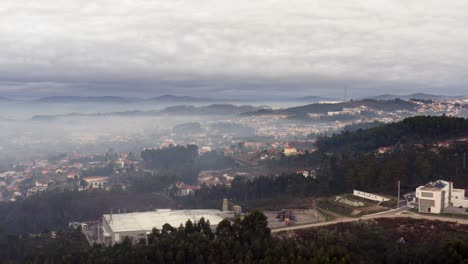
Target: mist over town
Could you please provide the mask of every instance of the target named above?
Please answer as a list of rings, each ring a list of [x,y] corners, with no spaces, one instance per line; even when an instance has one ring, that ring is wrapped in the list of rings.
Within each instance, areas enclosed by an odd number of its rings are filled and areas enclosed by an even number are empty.
[[[465,263],[468,259],[468,169],[465,162],[468,149],[468,47],[468,4],[464,1],[344,1],[168,1],[100,1],[88,2],[45,0],[39,2],[6,0],[0,7],[0,184],[0,262],[10,263]]]

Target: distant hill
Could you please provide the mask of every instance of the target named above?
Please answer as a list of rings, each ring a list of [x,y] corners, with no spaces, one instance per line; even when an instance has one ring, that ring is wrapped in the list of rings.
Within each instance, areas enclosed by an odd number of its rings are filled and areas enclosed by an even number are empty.
[[[206,98],[194,97],[190,96],[186,96],[166,95],[162,95],[164,96],[155,97],[148,100],[148,101],[165,102],[211,102],[215,101],[214,99]]]
[[[155,110],[143,111],[137,110],[133,110],[131,111],[110,112],[100,113],[71,113],[59,115],[36,115],[30,118],[30,120],[35,121],[51,121],[59,119],[57,118],[78,117],[98,117],[117,116],[121,117],[138,116],[156,116],[160,114],[160,112]]]
[[[148,99],[114,96],[53,96],[40,98],[32,102],[39,103],[125,103],[144,102],[171,103],[193,103],[216,102],[222,102],[228,100],[220,99],[215,99],[198,97],[186,96],[166,95],[161,96]],[[0,96],[0,102],[2,101]]]
[[[179,136],[187,136],[199,133],[201,133],[204,131],[200,123],[196,122],[193,122],[189,123],[185,123],[176,125],[172,128],[172,132]]]
[[[246,113],[259,111],[263,107],[256,107],[248,105],[239,106],[228,104],[213,104],[206,106],[191,106],[181,105],[168,107],[160,111],[156,110],[150,110],[146,111],[136,110],[115,112],[93,113],[72,113],[56,115],[36,115],[31,117],[30,120],[35,121],[51,121],[59,119],[57,118],[78,117],[95,117],[118,116],[122,117],[137,116],[149,116],[172,115],[237,115]]]
[[[314,96],[306,96],[304,97],[294,98],[293,101],[302,101],[314,103],[330,101],[336,101],[339,99],[335,98],[326,97]]]
[[[277,114],[287,115],[293,118],[297,118],[308,119],[310,114],[327,114],[327,112],[332,112],[341,111],[345,108],[352,108],[362,106],[366,106],[368,109],[380,111],[386,111],[388,112],[401,110],[412,111],[416,110],[417,105],[416,103],[399,99],[391,100],[384,100],[365,99],[361,100],[351,101],[346,102],[334,103],[317,103],[283,109],[273,110],[265,110],[263,109],[254,113],[249,113],[254,115]]]
[[[169,107],[161,111],[161,113],[169,115],[235,115],[253,112],[259,111],[264,108],[260,107],[256,107],[248,105],[238,106],[230,104],[212,104],[212,105],[196,107],[197,106],[185,106],[187,105],[175,106]]]
[[[127,103],[140,101],[140,99],[134,98],[129,98],[114,96],[91,96],[87,97],[77,96],[52,96],[50,97],[45,97],[32,101],[38,103]]]
[[[343,127],[342,131],[347,131],[352,132],[362,129],[360,130],[364,130],[368,129],[385,125],[385,123],[377,121],[373,121],[375,122],[360,123],[347,125]]]
[[[317,146],[324,151],[375,151],[378,147],[392,146],[398,144],[427,143],[433,143],[434,141],[446,139],[450,137],[461,136],[468,136],[468,119],[456,117],[442,116],[418,116],[405,119],[399,122],[384,125],[364,130],[360,129],[353,132],[345,131],[340,134],[322,138],[317,141]]]
[[[383,100],[393,100],[398,98],[406,100],[416,99],[421,100],[439,100],[455,98],[463,98],[466,96],[456,96],[438,95],[422,93],[412,93],[414,94],[403,95],[399,95],[387,94],[369,97],[364,98],[366,99]]]

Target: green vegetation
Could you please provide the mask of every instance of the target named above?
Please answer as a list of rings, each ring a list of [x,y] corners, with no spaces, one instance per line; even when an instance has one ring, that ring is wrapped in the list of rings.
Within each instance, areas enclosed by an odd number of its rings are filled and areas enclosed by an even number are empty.
[[[149,173],[144,173],[136,175],[130,178],[126,177],[121,181],[130,184],[129,190],[139,193],[144,192],[159,192],[166,188],[178,180],[189,182],[195,178],[196,173],[190,171],[185,174],[180,172],[178,173],[172,171],[170,172],[157,173],[153,174]],[[190,177],[181,177],[188,175]]]
[[[160,230],[154,229],[146,241],[135,242],[125,239],[122,243],[107,247],[99,245],[88,246],[79,231],[58,232],[55,239],[46,233],[36,237],[25,236],[21,237],[6,236],[0,233],[0,256],[3,263],[265,263],[431,263],[465,263],[468,259],[468,245],[466,241],[468,234],[466,227],[444,222],[408,219],[385,219],[339,224],[327,227],[283,233],[272,236],[267,226],[266,217],[256,210],[241,220],[237,219],[233,222],[223,220],[213,233],[208,223],[203,219],[195,223],[188,221],[185,226],[177,227],[166,225]]]
[[[326,222],[335,220],[335,216],[327,212],[321,208],[319,207],[315,207],[315,210],[320,214],[322,218],[324,218]]]
[[[330,198],[322,198],[324,199],[319,199],[317,202],[317,206],[322,209],[324,209],[328,211],[331,211],[340,215],[349,216],[351,216],[352,213],[355,209],[349,206],[334,201]]]
[[[458,142],[447,148],[435,148],[431,145],[407,146],[401,149],[399,153],[394,152],[378,155],[371,153],[342,153],[326,155],[320,152],[303,155],[295,159],[287,158],[292,163],[314,164],[318,159],[321,166],[317,172],[316,179],[296,174],[286,174],[276,177],[271,177],[262,176],[249,179],[244,177],[236,177],[231,184],[231,188],[224,186],[203,187],[192,196],[182,202],[188,207],[202,207],[219,203],[222,198],[229,198],[241,204],[247,201],[281,198],[293,198],[327,196],[351,192],[355,189],[392,195],[396,195],[397,187],[397,181],[400,180],[402,191],[412,191],[417,187],[428,182],[440,179],[451,180],[458,186],[468,186],[468,168],[463,168],[461,157],[456,155],[468,149],[468,142]],[[393,207],[397,201],[392,201],[381,205]]]
[[[145,167],[149,169],[177,169],[181,167],[187,167],[193,166],[196,159],[198,155],[198,147],[195,145],[190,145],[186,146],[173,146],[165,148],[157,149],[145,149],[141,154]]]
[[[463,163],[459,154],[468,149],[468,143],[464,142],[453,143],[451,148],[435,148],[427,145],[413,146],[409,145],[401,149],[398,153],[394,152],[381,155],[376,155],[372,153],[350,153],[334,154],[329,157],[329,169],[321,172],[320,176],[327,176],[330,183],[329,187],[332,192],[340,187],[347,192],[353,189],[358,189],[391,194],[395,194],[397,181],[401,179],[401,186],[403,191],[410,191],[422,184],[439,179],[452,180],[456,186],[468,186],[468,168],[463,168]]]
[[[377,121],[373,121],[375,122],[359,123],[347,125],[341,130],[346,131],[352,132],[360,130],[364,130],[368,129],[385,125],[385,123]]]
[[[417,116],[415,117],[407,118],[400,122],[372,128],[365,130],[360,129],[354,132],[344,131],[343,133],[330,137],[320,138],[316,144],[322,151],[375,151],[378,147],[393,146],[397,144],[427,143],[431,143],[436,140],[445,139],[455,136],[468,135],[468,119],[445,116]]]
[[[104,213],[116,212],[125,210],[128,212],[153,210],[156,208],[170,208],[174,206],[172,202],[160,195],[155,193],[139,193],[117,192],[94,191],[72,192],[45,192],[14,202],[0,203],[0,227],[6,232],[10,234],[39,233],[47,229],[51,230],[63,228],[67,227],[69,222],[76,221],[83,221],[98,220]]]
[[[278,177],[269,177],[263,176],[250,179],[243,177],[236,177],[231,184],[231,188],[221,185],[210,187],[203,186],[200,190],[196,192],[194,197],[187,197],[182,202],[189,208],[198,208],[213,204],[212,201],[218,204],[224,198],[229,198],[239,202],[244,202],[256,200],[289,198],[304,197],[311,196],[320,192],[320,182],[312,178],[306,178],[302,175],[294,174],[287,175],[285,174]]]
[[[195,162],[195,167],[200,170],[220,170],[238,166],[237,165],[233,158],[224,156],[223,153],[220,153],[216,151],[211,151],[199,156],[198,156]]]
[[[181,204],[188,208],[218,208],[222,198],[228,198],[242,205],[255,204],[251,201],[327,196],[351,192],[352,188],[373,192],[396,194],[396,181],[401,180],[402,191],[409,191],[426,182],[440,179],[453,180],[456,186],[468,186],[468,168],[463,168],[460,154],[468,149],[468,142],[456,142],[449,148],[437,148],[430,145],[406,145],[397,151],[384,154],[343,152],[328,154],[321,151],[306,154],[295,157],[287,157],[287,161],[280,160],[279,163],[300,164],[320,164],[320,168],[316,171],[316,179],[295,174],[285,174],[277,177],[235,178],[230,189],[226,186],[202,187],[194,196],[180,199]],[[13,233],[40,232],[47,228],[51,229],[67,225],[69,221],[92,220],[113,209],[139,210],[157,208],[158,197],[152,200],[145,196],[163,190],[177,180],[189,181],[195,179],[198,173],[197,164],[206,164],[202,167],[211,167],[217,162],[229,164],[229,159],[211,152],[186,163],[188,166],[170,170],[159,169],[155,172],[151,171],[135,172],[135,175],[112,175],[110,180],[125,178],[131,192],[54,192],[41,194],[15,203],[0,203],[0,226]],[[193,154],[193,150],[187,151],[188,147],[180,147],[176,149]],[[120,202],[125,194],[130,204]],[[143,202],[136,197],[145,197],[151,202]],[[137,201],[145,205],[136,206]],[[160,208],[169,206],[163,204]]]
[[[195,145],[190,145],[186,146],[174,146],[158,149],[146,149],[141,154],[145,168],[153,170],[151,173],[140,173],[133,179],[129,182],[135,191],[160,191],[176,181],[181,181],[187,183],[195,183],[200,170],[219,170],[237,166],[237,164],[233,159],[215,151],[208,152],[202,155],[198,155],[198,147]],[[127,180],[126,177],[120,177],[123,181]]]
[[[260,110],[251,114],[261,115],[264,114],[282,114],[287,115],[292,118],[310,120],[309,113],[320,114],[325,114],[331,111],[341,111],[345,108],[353,108],[363,106],[365,106],[370,109],[380,111],[392,112],[400,110],[407,111],[414,111],[418,107],[416,103],[399,99],[389,100],[381,100],[365,99],[354,101],[344,102],[333,104],[328,103],[323,104],[319,103],[311,104],[283,109],[275,110]],[[336,117],[329,117],[325,115],[323,119],[333,120],[345,118],[350,119],[356,119],[356,116],[353,116],[344,114]],[[362,112],[361,115],[366,116],[376,116],[372,113]]]
[[[87,252],[90,247],[87,240],[80,230],[67,230],[54,233],[47,231],[32,235],[28,235],[16,236],[8,235],[0,231],[0,255],[1,263],[85,263],[88,258]]]

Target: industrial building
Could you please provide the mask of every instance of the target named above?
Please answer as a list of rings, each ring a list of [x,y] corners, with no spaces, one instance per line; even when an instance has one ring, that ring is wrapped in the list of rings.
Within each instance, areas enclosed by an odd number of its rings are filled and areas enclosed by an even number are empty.
[[[419,212],[429,213],[433,213],[438,214],[443,212],[445,208],[450,206],[457,207],[468,208],[468,198],[465,197],[465,189],[453,189],[453,182],[439,180],[435,182],[430,182],[423,186],[419,186],[416,190],[416,200],[419,205]]]
[[[190,220],[193,222],[200,220],[202,218],[210,222],[213,227],[218,225],[223,219],[233,216],[232,212],[223,212],[219,210],[214,210],[210,209],[204,210],[182,210],[160,209],[154,211],[116,214],[107,214],[102,217],[102,230],[99,230],[102,234],[100,242],[110,245],[121,242],[126,236],[134,240],[146,239],[148,234],[152,231],[153,228],[162,229],[163,225],[168,224],[176,228]]]

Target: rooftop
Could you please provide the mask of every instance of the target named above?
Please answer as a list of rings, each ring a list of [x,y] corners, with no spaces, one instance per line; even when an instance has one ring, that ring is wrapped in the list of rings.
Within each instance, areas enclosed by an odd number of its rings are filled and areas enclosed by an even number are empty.
[[[422,190],[427,191],[439,191],[446,187],[448,184],[448,182],[440,180],[439,180],[435,182],[430,182],[423,187]]]
[[[106,180],[109,178],[106,176],[91,176],[87,177],[82,178],[86,181],[102,180]]]
[[[112,221],[110,213],[103,216],[106,221],[109,225],[113,232],[145,231],[150,231],[154,228],[161,229],[163,225],[167,223],[176,228],[190,219],[192,222],[197,221],[203,217],[210,222],[211,225],[216,225],[229,215],[219,210],[208,209],[206,210],[181,210],[159,209],[155,211],[142,212],[119,214],[112,214]]]

